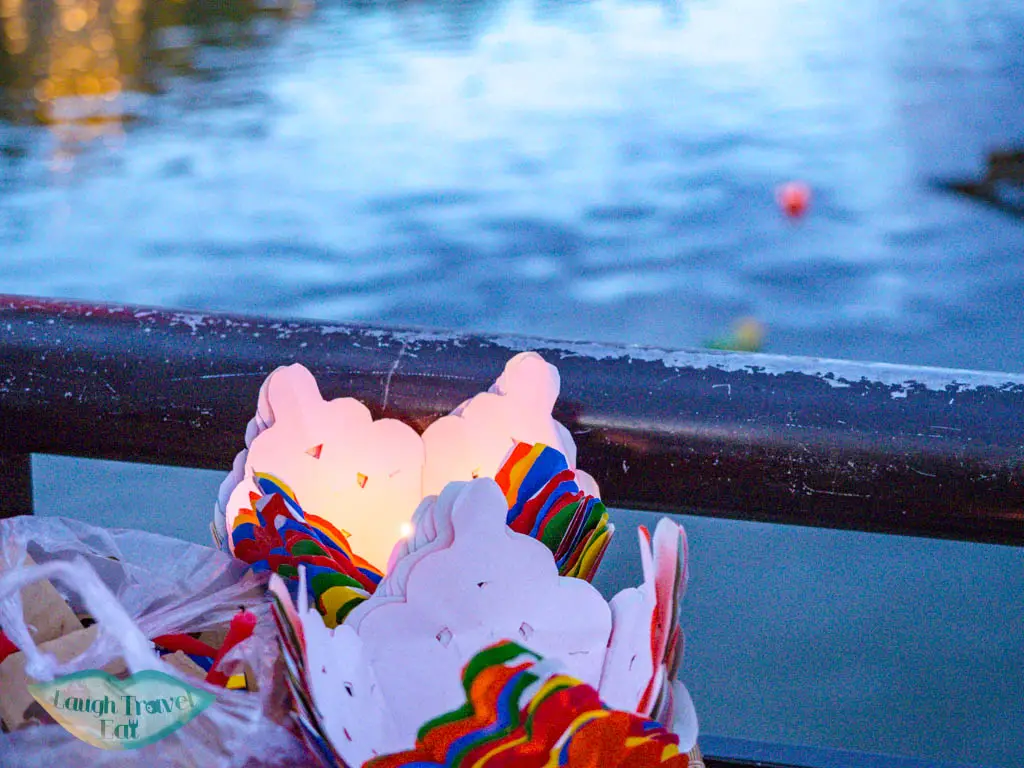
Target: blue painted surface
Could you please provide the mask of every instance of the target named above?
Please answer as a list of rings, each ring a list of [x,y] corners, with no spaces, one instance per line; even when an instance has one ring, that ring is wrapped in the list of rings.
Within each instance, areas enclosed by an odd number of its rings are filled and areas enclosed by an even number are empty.
[[[862,768],[968,768],[968,764],[870,753],[773,744],[725,737],[708,736],[701,741],[704,754],[711,756],[727,756],[753,764],[768,763],[772,765],[799,766],[810,768],[848,768],[853,765]],[[981,763],[974,763],[972,768],[980,768]]]
[[[1024,6],[1011,0],[841,0],[540,1],[504,0],[265,7],[235,2],[217,19],[197,4],[157,0],[148,5],[136,43],[130,23],[110,22],[124,95],[104,108],[116,119],[101,124],[38,123],[45,81],[84,34],[40,33],[53,20],[42,5],[25,22],[32,36],[24,53],[12,53],[9,18],[0,27],[0,291],[290,316],[684,346],[721,335],[738,315],[753,315],[768,325],[768,352],[1011,371],[1024,371],[1024,222],[937,191],[930,180],[979,174],[987,149],[1024,141]],[[685,675],[708,733],[1015,767],[1024,748],[1024,557],[1018,550],[687,518],[694,556]],[[36,458],[39,511],[142,527],[204,541],[219,475]],[[639,576],[632,537],[620,529],[601,587],[616,590]],[[784,220],[773,201],[778,183],[804,179],[814,190],[810,213],[801,223]],[[86,470],[99,482],[83,497],[75,477]]]

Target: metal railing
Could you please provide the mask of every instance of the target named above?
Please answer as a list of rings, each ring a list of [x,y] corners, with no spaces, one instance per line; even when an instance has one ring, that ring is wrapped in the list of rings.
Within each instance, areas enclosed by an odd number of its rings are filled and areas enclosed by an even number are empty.
[[[262,381],[277,366],[300,361],[315,373],[325,397],[354,396],[378,416],[398,417],[419,430],[492,382],[512,353],[532,348],[558,366],[563,384],[555,415],[573,433],[584,467],[597,478],[608,506],[760,521],[1024,546],[1024,376],[723,352],[691,352],[514,337],[493,337],[268,319],[0,296],[0,516],[32,512],[31,453],[42,453],[226,470],[239,448]],[[825,765],[822,751],[762,745],[798,765]],[[712,753],[708,765],[769,765],[755,748],[747,754]],[[889,765],[894,759],[859,755],[860,765]],[[737,741],[711,740],[735,752]]]

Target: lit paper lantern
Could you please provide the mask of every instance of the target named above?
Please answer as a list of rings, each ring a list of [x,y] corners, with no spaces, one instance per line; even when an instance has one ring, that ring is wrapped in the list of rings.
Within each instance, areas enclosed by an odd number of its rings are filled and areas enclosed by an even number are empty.
[[[688,694],[675,678],[682,652],[678,605],[686,579],[686,539],[680,527],[663,519],[652,536],[640,529],[645,583],[606,602],[589,583],[614,532],[593,479],[576,468],[575,447],[567,430],[550,416],[559,387],[558,372],[533,352],[515,356],[493,386],[427,427],[422,437],[397,420],[373,420],[365,406],[350,398],[324,401],[311,374],[299,365],[276,369],[261,387],[256,415],[246,430],[247,450],[239,454],[219,493],[214,531],[236,555],[269,573],[297,721],[310,744],[327,765],[357,766],[374,757],[413,750],[422,725],[465,704],[460,678],[467,663],[486,648],[512,641],[558,665],[581,686],[592,688],[608,708],[669,724],[685,752],[696,740],[696,721]]]
[[[333,627],[342,621],[349,611],[375,591],[382,576],[382,572],[352,551],[344,534],[323,519],[305,513],[297,502],[292,491],[270,475],[258,475],[254,478],[263,495],[253,494],[251,511],[240,511],[233,520],[230,536],[235,556],[251,565],[255,572],[273,572],[293,580],[298,578],[300,566],[304,568],[308,593],[329,626]]]
[[[273,371],[260,390],[256,432],[242,461],[242,479],[229,491],[225,514],[225,531],[230,531],[238,511],[250,508],[250,493],[257,491],[255,476],[266,472],[286,483],[304,508],[345,531],[363,557],[373,563],[384,563],[422,496],[422,470],[424,454],[422,438],[410,427],[394,419],[373,420],[368,409],[354,398],[323,401],[312,373],[300,365],[293,365]]]
[[[576,449],[569,432],[550,415],[560,387],[558,371],[534,352],[515,355],[490,390],[475,396],[429,426],[421,437],[410,427],[394,419],[373,420],[368,408],[351,397],[324,401],[312,374],[299,364],[278,368],[266,379],[259,393],[257,412],[246,429],[246,449],[238,455],[219,492],[214,521],[214,536],[233,550],[229,535],[238,512],[248,513],[258,491],[257,475],[265,472],[289,487],[301,507],[339,529],[362,558],[383,569],[396,542],[411,533],[409,519],[422,498],[438,492],[450,481],[495,476],[509,452],[518,442],[549,445],[564,455],[581,490],[593,497],[600,495],[594,479],[576,468]]]

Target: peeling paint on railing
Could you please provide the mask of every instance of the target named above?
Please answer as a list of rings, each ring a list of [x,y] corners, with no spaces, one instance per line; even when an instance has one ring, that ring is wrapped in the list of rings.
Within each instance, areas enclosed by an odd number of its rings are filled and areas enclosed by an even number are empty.
[[[531,348],[559,367],[563,385],[555,414],[575,435],[581,459],[601,483],[606,503],[638,509],[696,512],[745,519],[1024,544],[1024,375],[701,350],[691,351],[507,336],[490,337],[429,330],[393,329],[0,297],[0,331],[4,368],[0,388],[0,453],[47,452],[228,470],[255,405],[260,384],[275,367],[299,361],[313,370],[326,397],[355,396],[376,415],[397,417],[420,429],[491,383],[511,355]]]

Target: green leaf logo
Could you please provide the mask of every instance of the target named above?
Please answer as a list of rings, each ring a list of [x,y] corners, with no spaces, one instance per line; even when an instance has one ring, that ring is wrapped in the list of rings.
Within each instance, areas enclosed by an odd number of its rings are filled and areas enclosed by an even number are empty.
[[[120,680],[100,670],[87,670],[42,683],[28,685],[29,692],[54,720],[79,739],[100,748],[118,750],[139,748],[164,738],[188,723],[215,700],[214,694],[192,686],[170,675],[157,671],[147,670]]]

